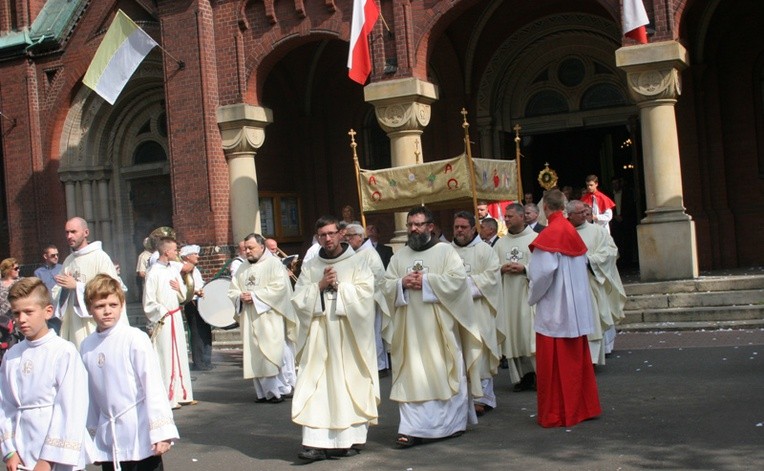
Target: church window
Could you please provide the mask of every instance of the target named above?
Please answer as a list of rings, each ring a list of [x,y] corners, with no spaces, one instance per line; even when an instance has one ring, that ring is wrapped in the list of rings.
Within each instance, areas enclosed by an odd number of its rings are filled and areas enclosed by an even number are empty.
[[[163,162],[167,160],[166,152],[160,144],[154,141],[145,141],[137,146],[133,154],[133,164],[135,165],[158,162]]]

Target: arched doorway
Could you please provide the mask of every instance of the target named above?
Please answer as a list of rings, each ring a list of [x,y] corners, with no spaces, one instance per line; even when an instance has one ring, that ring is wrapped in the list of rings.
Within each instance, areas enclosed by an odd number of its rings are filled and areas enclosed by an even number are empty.
[[[344,205],[352,205],[357,212],[359,208],[354,166],[348,133],[351,128],[355,130],[359,158],[363,165],[384,165],[385,161],[379,154],[386,152],[389,166],[389,142],[386,147],[381,139],[386,139],[375,119],[372,106],[363,101],[363,88],[348,78],[346,65],[347,55],[347,43],[336,39],[316,36],[312,42],[294,41],[295,46],[279,58],[264,80],[261,104],[273,111],[273,123],[267,126],[265,141],[256,158],[259,189],[266,196],[270,193],[297,194],[302,216],[302,239],[295,237],[286,240],[285,249],[288,253],[302,253],[310,244],[314,222],[322,214],[339,214]]]
[[[482,152],[495,158],[514,157],[514,126],[520,124],[522,139],[521,143],[523,187],[539,200],[543,191],[537,181],[537,176],[547,163],[558,173],[560,186],[572,186],[574,194],[584,186],[585,176],[592,174],[598,175],[602,191],[612,194],[611,180],[619,177],[630,191],[635,217],[629,227],[628,242],[623,242],[622,253],[633,259],[637,217],[640,213],[642,188],[638,148],[639,142],[636,107],[628,99],[625,74],[615,66],[615,50],[620,47],[620,31],[615,23],[600,16],[580,13],[552,15],[532,21],[509,36],[493,54],[480,81],[477,103]]]
[[[163,75],[160,55],[153,53],[138,69],[113,107],[109,105],[88,88],[82,87],[74,98],[65,122],[60,145],[61,153],[60,178],[65,185],[67,217],[80,216],[89,221],[92,240],[101,240],[105,251],[122,266],[122,279],[129,288],[128,300],[139,301],[135,277],[135,261],[142,248],[142,240],[155,226],[148,229],[152,224],[172,225],[172,196],[169,172],[167,128],[164,100]]]

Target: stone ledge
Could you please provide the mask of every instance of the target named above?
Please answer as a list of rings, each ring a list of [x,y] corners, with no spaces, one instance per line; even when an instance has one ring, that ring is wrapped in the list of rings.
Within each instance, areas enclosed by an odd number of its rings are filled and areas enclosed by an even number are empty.
[[[709,330],[734,329],[764,328],[764,319],[757,319],[753,320],[717,321],[695,322],[650,322],[627,324],[623,324],[616,326],[616,330],[620,332],[647,332],[670,331],[686,331]]]
[[[620,325],[625,325],[639,323],[656,323],[665,322],[669,323],[682,322],[714,322],[756,320],[764,320],[764,305],[754,305],[752,306],[733,306],[725,307],[721,306],[680,308],[652,309],[625,312],[625,317]]]

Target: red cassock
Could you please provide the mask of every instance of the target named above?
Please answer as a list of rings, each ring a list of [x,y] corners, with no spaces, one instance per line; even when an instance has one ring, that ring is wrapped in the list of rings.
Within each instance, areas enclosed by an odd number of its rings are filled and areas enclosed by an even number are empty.
[[[597,387],[587,337],[583,336],[574,338],[553,338],[536,333],[536,348],[538,423],[544,427],[572,426],[580,422],[601,415],[601,410]]]

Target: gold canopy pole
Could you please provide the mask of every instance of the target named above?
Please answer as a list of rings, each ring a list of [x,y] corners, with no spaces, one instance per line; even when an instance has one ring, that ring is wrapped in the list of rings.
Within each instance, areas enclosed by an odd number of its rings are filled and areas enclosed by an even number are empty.
[[[476,178],[473,160],[472,159],[471,146],[469,132],[469,124],[467,120],[467,115],[468,113],[465,108],[462,108],[461,113],[463,116],[463,126],[465,135],[464,139],[465,145],[465,152],[467,157],[467,161],[470,174],[470,179],[472,191],[473,204],[473,208],[477,221],[479,218],[477,208],[477,199]]]
[[[514,138],[516,153],[516,171],[517,173],[516,180],[518,195],[518,202],[522,204],[524,195],[522,187],[521,168],[521,162],[520,141],[521,141],[519,133],[522,128],[518,123],[513,128],[515,132],[515,138]]]
[[[365,216],[364,211],[361,186],[360,179],[360,168],[357,153],[357,144],[355,140],[355,136],[357,133],[351,128],[348,134],[351,138],[350,146],[353,152],[353,158],[355,170],[355,174],[357,187],[357,192],[359,204],[361,221],[362,227],[366,228]]]

